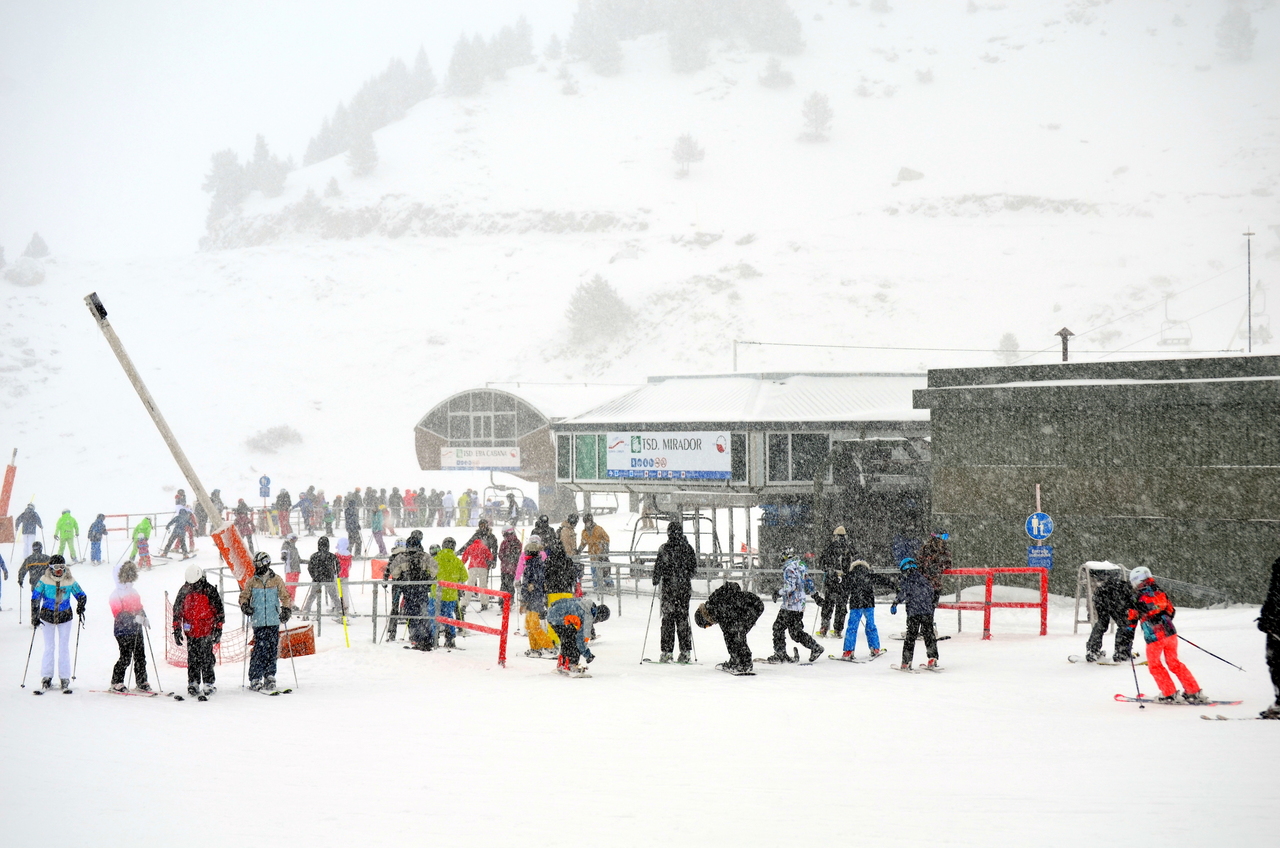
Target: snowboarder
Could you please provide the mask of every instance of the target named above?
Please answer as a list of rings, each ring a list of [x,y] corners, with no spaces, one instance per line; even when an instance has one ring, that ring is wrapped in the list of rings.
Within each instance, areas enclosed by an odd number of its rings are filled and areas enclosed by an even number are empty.
[[[747,635],[763,613],[764,606],[760,598],[753,593],[744,592],[737,582],[726,582],[711,593],[706,602],[698,607],[694,615],[694,622],[703,629],[719,624],[730,659],[716,667],[735,674],[747,674],[753,671],[752,653],[747,643]]]
[[[589,555],[591,563],[590,567],[593,585],[597,590],[614,588],[608,560],[610,538],[607,532],[596,523],[591,513],[584,513],[583,518],[583,528],[580,539],[579,552],[585,551]]]
[[[36,543],[36,532],[43,529],[42,521],[35,509],[33,503],[29,503],[23,511],[15,520],[15,526],[23,537],[23,555],[25,559],[32,553],[33,547]]]
[[[610,613],[609,608],[603,604],[597,605],[584,598],[567,597],[557,601],[548,608],[547,620],[559,637],[561,650],[557,663],[557,672],[571,676],[586,676],[584,667],[580,665],[580,660],[584,658],[588,664],[596,658],[587,646],[594,631],[594,625],[608,620]]]
[[[69,554],[72,561],[77,560],[76,543],[79,533],[78,523],[71,514],[69,509],[64,509],[55,526],[54,536],[58,543],[57,555],[62,555],[65,551]]]
[[[437,567],[437,580],[462,584],[468,580],[467,570],[455,552],[456,542],[452,537],[446,537],[441,544],[441,549],[435,556]],[[453,619],[458,619],[458,589],[436,585],[436,597],[441,617]],[[445,648],[456,648],[455,639],[457,628],[453,625],[445,625]]]
[[[689,622],[689,607],[692,591],[692,582],[698,567],[696,554],[685,537],[680,521],[671,521],[667,529],[668,540],[658,548],[653,575],[653,584],[661,593],[660,655],[658,662],[663,663],[671,662],[677,634],[679,636],[680,652],[676,660],[681,664],[691,662],[692,634]]]
[[[108,532],[105,526],[105,515],[100,513],[88,529],[87,538],[90,543],[90,562],[95,566],[102,564],[102,539]]]
[[[1155,702],[1169,704],[1182,702],[1192,704],[1204,704],[1208,702],[1194,676],[1179,659],[1177,654],[1178,640],[1173,622],[1176,611],[1172,602],[1158,586],[1148,568],[1140,566],[1130,571],[1129,581],[1135,592],[1134,607],[1129,614],[1130,628],[1141,625],[1147,648],[1148,668],[1161,693]],[[1169,673],[1177,677],[1184,689],[1180,696]]]
[[[321,592],[327,593],[329,599],[331,612],[335,615],[335,620],[340,621],[339,611],[345,612],[337,594],[335,579],[338,572],[338,559],[329,549],[329,543],[327,537],[321,536],[317,541],[317,551],[308,559],[308,573],[312,582],[302,606],[301,616],[304,620],[309,618],[310,610],[314,604],[317,619],[322,615],[322,605]],[[291,594],[296,591],[296,586],[290,586]]]
[[[828,635],[838,636],[843,632],[848,605],[848,593],[847,576],[855,556],[852,545],[843,526],[839,526],[833,531],[833,536],[821,553],[818,563],[825,575],[820,609],[821,615],[817,636],[824,637]]]
[[[256,691],[275,690],[280,626],[287,623],[292,611],[292,604],[284,580],[271,569],[270,556],[265,552],[260,552],[254,556],[255,574],[246,583],[239,596],[239,604],[244,615],[249,618],[253,631],[254,644],[249,664],[250,688]]]
[[[500,566],[500,591],[514,594],[515,576],[521,554],[521,546],[515,530],[514,526],[508,526],[503,529],[503,535],[498,552],[498,558]]]
[[[110,596],[109,605],[114,619],[113,634],[118,644],[119,658],[114,665],[110,687],[114,691],[124,692],[129,689],[124,682],[128,668],[132,662],[137,690],[150,693],[146,663],[145,640],[143,629],[149,625],[140,597],[132,585],[138,576],[137,566],[131,561],[125,561],[120,567],[116,576],[116,588]]]
[[[223,602],[216,588],[208,582],[199,566],[192,564],[186,567],[184,584],[175,597],[172,622],[174,642],[181,646],[185,636],[187,648],[188,694],[198,697],[211,695],[216,691],[214,646],[220,642],[225,619]]]
[[[1265,648],[1265,655],[1275,695],[1275,703],[1260,713],[1260,717],[1266,719],[1280,719],[1280,559],[1276,559],[1272,566],[1269,588],[1257,622],[1258,628],[1266,635]]]
[[[29,574],[28,585],[33,591],[47,567],[50,557],[43,552],[43,545],[39,542],[34,542],[32,546],[33,550],[24,560],[18,572],[16,582],[21,587],[24,577]]]
[[[34,586],[31,598],[31,617],[33,628],[44,630],[44,646],[41,691],[50,690],[55,669],[55,649],[57,654],[57,669],[62,691],[70,693],[71,660],[70,653],[72,623],[71,598],[75,597],[77,601],[75,616],[82,626],[87,596],[72,576],[61,555],[54,555],[49,559],[47,567]]]
[[[906,603],[907,627],[903,648],[901,670],[907,670],[911,668],[917,638],[923,638],[928,660],[926,666],[931,669],[937,669],[939,657],[934,617],[938,595],[926,576],[920,572],[917,562],[909,557],[901,560],[899,564],[901,575],[898,592],[890,609],[891,615],[896,615],[899,604]]]
[[[773,662],[786,662],[795,661],[786,652],[786,636],[789,632],[792,639],[810,650],[809,662],[815,661],[823,652],[822,646],[804,630],[803,612],[807,596],[815,593],[815,586],[805,564],[792,548],[787,547],[783,553],[782,586],[773,592],[773,600],[781,602],[781,607],[772,627],[774,653],[769,659]]]
[[[1124,579],[1119,568],[1115,566],[1104,567],[1101,563],[1089,567],[1090,578],[1093,582],[1093,602],[1096,615],[1086,646],[1086,661],[1092,663],[1107,659],[1102,649],[1103,638],[1110,624],[1114,622],[1116,627],[1113,662],[1127,662],[1131,659],[1134,631],[1129,622],[1130,612],[1135,609],[1132,589]]]
[[[854,560],[846,582],[848,591],[849,619],[843,642],[842,657],[846,659],[852,659],[855,651],[859,624],[865,620],[865,632],[872,659],[885,652],[881,647],[874,616],[875,610],[875,575],[871,572],[869,563],[864,560]]]
[[[525,656],[555,656],[557,648],[548,634],[543,623],[547,608],[545,583],[546,569],[546,556],[539,538],[533,535],[526,545],[524,553],[517,567],[517,574],[521,584],[521,605],[525,615],[525,626],[530,647]]]

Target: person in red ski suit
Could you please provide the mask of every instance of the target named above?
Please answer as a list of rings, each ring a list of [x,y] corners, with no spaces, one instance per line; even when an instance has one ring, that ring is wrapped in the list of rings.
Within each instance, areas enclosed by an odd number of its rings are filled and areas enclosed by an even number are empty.
[[[1161,693],[1157,701],[1171,704],[1181,702],[1197,704],[1208,703],[1190,670],[1180,662],[1177,652],[1178,638],[1172,621],[1176,611],[1173,604],[1156,583],[1149,568],[1141,566],[1130,571],[1129,580],[1135,591],[1134,609],[1129,611],[1129,626],[1133,628],[1140,624],[1147,645],[1149,670]],[[1170,670],[1184,687],[1180,697],[1170,675]]]

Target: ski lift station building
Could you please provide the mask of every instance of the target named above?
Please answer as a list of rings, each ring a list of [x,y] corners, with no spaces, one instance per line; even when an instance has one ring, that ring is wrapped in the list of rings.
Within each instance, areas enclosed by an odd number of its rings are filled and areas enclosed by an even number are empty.
[[[1270,564],[1280,552],[1280,357],[1232,357],[931,370],[927,373],[774,373],[657,377],[633,387],[587,387],[557,400],[556,414],[544,414],[523,389],[466,391],[440,404],[418,424],[418,456],[422,468],[462,467],[441,462],[443,451],[519,446],[520,466],[500,469],[541,483],[543,512],[559,515],[573,508],[573,493],[626,493],[635,512],[643,505],[669,512],[726,508],[739,536],[767,556],[789,544],[816,552],[841,523],[873,566],[890,566],[934,531],[946,530],[956,566],[1026,566],[1030,543],[1023,527],[1040,488],[1041,509],[1053,517],[1054,591],[1072,592],[1076,565],[1093,559],[1150,567],[1156,574],[1226,590],[1235,600],[1257,600],[1265,593]]]

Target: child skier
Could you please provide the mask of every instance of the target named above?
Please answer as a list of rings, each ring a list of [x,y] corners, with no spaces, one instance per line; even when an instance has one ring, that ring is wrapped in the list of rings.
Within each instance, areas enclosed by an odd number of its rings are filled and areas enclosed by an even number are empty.
[[[569,597],[558,600],[549,607],[547,614],[547,620],[560,638],[561,652],[557,662],[557,672],[571,676],[586,676],[585,667],[580,665],[580,658],[589,663],[596,659],[587,645],[595,624],[606,621],[611,613],[604,604],[597,605],[583,597]]]
[[[257,690],[275,690],[280,626],[287,622],[292,612],[291,600],[284,580],[271,569],[269,553],[258,552],[254,557],[255,573],[246,583],[239,596],[239,604],[244,615],[249,618],[253,629],[254,644],[249,665],[250,689]]]
[[[225,619],[223,602],[216,588],[208,582],[199,566],[192,564],[186,568],[184,584],[177,594],[173,603],[173,635],[176,644],[181,645],[185,636],[187,647],[188,673],[188,693],[193,696],[206,697],[215,692],[214,645],[220,642]]]
[[[774,601],[781,601],[781,607],[772,627],[774,654],[768,658],[770,662],[790,662],[795,660],[786,653],[786,636],[788,632],[793,640],[800,643],[810,650],[809,662],[815,661],[823,652],[822,645],[806,632],[803,623],[803,612],[807,596],[815,593],[815,584],[808,574],[806,566],[793,549],[788,547],[783,552],[784,561],[782,579],[784,585],[773,593]]]
[[[555,656],[557,651],[543,624],[547,610],[545,579],[546,556],[538,537],[532,536],[517,567],[521,580],[521,605],[525,615],[525,626],[530,646],[525,655],[531,657]]]
[[[849,608],[849,618],[844,637],[842,659],[852,659],[856,648],[859,623],[865,620],[865,632],[872,660],[886,652],[881,648],[874,616],[875,610],[875,588],[874,577],[866,560],[855,560],[846,578]]]
[[[468,578],[467,570],[455,552],[456,541],[450,536],[442,540],[441,549],[435,558],[438,566],[437,579],[441,581],[465,584]],[[457,619],[459,591],[455,588],[436,586],[436,596],[439,603],[440,617]],[[454,625],[445,625],[445,648],[456,648],[455,637],[457,629]]]
[[[120,566],[116,577],[117,585],[109,599],[109,605],[114,619],[113,632],[118,645],[119,658],[114,667],[110,687],[112,691],[124,692],[128,690],[124,682],[129,665],[133,665],[137,690],[144,692],[152,692],[148,684],[143,627],[149,626],[139,595],[132,585],[139,575],[136,566],[132,561],[126,561]]]
[[[102,539],[108,532],[105,526],[105,514],[98,514],[95,520],[88,529],[87,538],[90,543],[90,562],[95,566],[102,564]]]
[[[733,674],[750,674],[753,669],[752,655],[747,642],[747,635],[762,614],[764,609],[763,602],[755,594],[742,591],[740,585],[734,582],[726,582],[711,593],[706,602],[699,606],[694,615],[695,624],[704,629],[719,623],[729,657],[729,661],[716,665],[720,669]]]
[[[920,572],[914,558],[904,558],[900,563],[901,577],[898,592],[890,611],[895,616],[899,604],[906,603],[907,613],[907,628],[904,643],[900,670],[910,670],[917,638],[923,637],[928,659],[925,667],[933,671],[939,668],[934,614],[938,596],[928,578]]]
[[[521,554],[521,545],[513,526],[506,526],[503,531],[502,541],[499,546],[498,555],[500,566],[500,591],[514,593],[515,581],[515,574]]]
[[[70,678],[71,664],[70,651],[72,619],[70,600],[73,595],[77,601],[76,616],[82,625],[87,598],[86,594],[72,576],[61,555],[54,555],[34,586],[31,599],[31,618],[34,628],[44,630],[44,645],[41,692],[50,689],[55,668],[55,649],[57,654],[57,667],[62,691],[70,694]]]
[[[1156,583],[1150,570],[1142,565],[1130,571],[1129,580],[1135,591],[1134,608],[1129,614],[1129,625],[1131,629],[1140,623],[1147,646],[1148,668],[1161,693],[1156,702],[1170,704],[1183,702],[1191,704],[1204,704],[1208,702],[1191,672],[1179,660],[1177,654],[1178,639],[1172,620],[1176,612],[1173,604]],[[1170,676],[1170,670],[1184,686],[1180,698]]]

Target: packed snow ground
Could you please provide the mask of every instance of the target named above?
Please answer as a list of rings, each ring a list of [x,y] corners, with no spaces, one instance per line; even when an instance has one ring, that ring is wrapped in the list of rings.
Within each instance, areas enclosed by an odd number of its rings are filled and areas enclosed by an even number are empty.
[[[0,647],[10,684],[0,696],[8,729],[0,747],[8,778],[0,803],[6,836],[14,845],[42,839],[54,824],[66,843],[105,846],[271,844],[402,846],[407,842],[552,845],[580,839],[609,846],[849,844],[994,846],[1120,844],[1157,838],[1166,845],[1271,846],[1279,823],[1276,725],[1264,722],[1204,722],[1201,712],[1250,717],[1271,701],[1255,608],[1179,612],[1181,633],[1247,669],[1243,674],[1184,644],[1180,654],[1211,697],[1244,699],[1242,707],[1148,707],[1116,703],[1112,695],[1134,691],[1130,668],[1069,665],[1066,655],[1083,652],[1085,634],[1071,635],[1071,599],[1054,597],[1048,637],[1038,637],[1038,611],[995,611],[992,641],[982,642],[979,614],[966,612],[965,630],[940,644],[943,675],[895,673],[904,618],[876,608],[887,656],[869,665],[757,666],[756,677],[734,678],[711,667],[726,658],[719,630],[694,631],[699,666],[640,664],[650,599],[625,596],[620,614],[603,625],[589,681],[556,676],[552,661],[523,658],[524,639],[512,638],[507,668],[497,666],[497,638],[478,634],[460,641],[466,650],[423,654],[372,641],[369,617],[355,618],[348,650],[340,626],[325,620],[316,655],[296,660],[297,692],[271,699],[241,689],[241,665],[218,666],[219,692],[207,703],[94,694],[107,686],[116,651],[106,600],[111,588],[110,570],[81,564],[73,572],[90,597],[74,695],[29,696],[39,676],[39,643],[25,690],[17,686],[31,629],[17,624],[12,580],[5,584]],[[137,585],[153,623],[152,642],[161,652],[163,595],[180,589],[185,563],[172,561],[143,574]],[[776,605],[769,603],[749,639],[756,656],[768,655]],[[185,689],[185,670],[163,666],[157,679],[169,691]],[[956,634],[955,613],[938,613],[939,632]],[[658,616],[654,614],[646,654],[657,656]],[[40,814],[53,792],[64,802],[57,813]],[[214,566],[207,539],[193,562]],[[282,660],[280,685],[293,685],[294,671]],[[356,590],[357,608],[367,612],[370,595]],[[1139,667],[1142,690],[1155,690],[1146,669]],[[471,620],[500,621],[493,609]],[[240,623],[239,611],[229,609],[229,629]],[[432,529],[429,542],[454,531]]]

